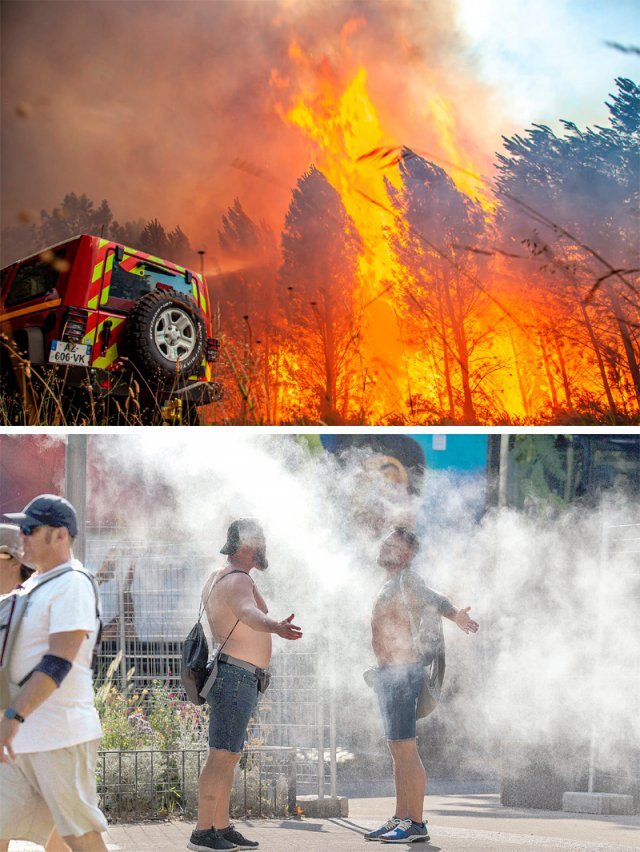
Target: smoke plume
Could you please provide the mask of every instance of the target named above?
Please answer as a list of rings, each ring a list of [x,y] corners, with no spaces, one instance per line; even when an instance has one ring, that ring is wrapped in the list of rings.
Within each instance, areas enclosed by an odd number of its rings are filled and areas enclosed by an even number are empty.
[[[368,85],[388,136],[379,144],[417,140],[427,146],[431,136],[428,103],[433,96],[453,102],[461,143],[486,155],[498,145],[499,121],[486,93],[473,79],[473,69],[456,37],[452,9],[441,3],[308,2],[219,0],[215,2],[97,2],[8,2],[3,4],[3,180],[4,186],[3,225],[14,225],[21,212],[52,208],[69,191],[108,199],[118,220],[158,217],[170,227],[179,224],[189,235],[213,248],[220,216],[237,195],[244,200],[253,219],[264,218],[279,230],[294,182],[315,156],[300,132],[284,124],[281,116],[300,86],[315,87],[318,69],[325,68],[337,86],[346,86],[362,63],[370,66]],[[305,69],[295,59],[304,55]]]

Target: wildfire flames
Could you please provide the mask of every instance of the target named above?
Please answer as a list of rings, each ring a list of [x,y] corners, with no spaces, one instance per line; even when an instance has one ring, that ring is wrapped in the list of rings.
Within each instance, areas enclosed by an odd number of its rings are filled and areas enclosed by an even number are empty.
[[[424,117],[429,154],[403,148],[384,125],[367,90],[367,69],[360,65],[346,80],[335,73],[326,57],[314,64],[294,40],[288,53],[297,70],[298,90],[273,72],[272,83],[280,95],[287,88],[289,101],[280,100],[276,108],[283,120],[303,133],[309,144],[309,158],[337,193],[361,240],[356,274],[349,283],[357,303],[353,318],[359,325],[358,377],[361,389],[361,408],[368,423],[403,422],[535,422],[561,409],[571,411],[577,398],[602,399],[604,378],[611,413],[637,410],[637,398],[621,389],[615,402],[604,369],[593,369],[600,357],[596,343],[591,354],[561,329],[578,301],[586,314],[584,296],[553,298],[544,286],[531,286],[530,280],[565,274],[565,289],[578,290],[576,267],[584,260],[584,252],[556,259],[544,242],[501,248],[491,240],[505,240],[491,181],[481,176],[483,163],[475,163],[461,141],[454,108],[441,94],[427,96]],[[401,171],[403,161],[420,158],[445,165],[440,183],[450,180],[449,195],[459,194],[461,209],[477,219],[476,240],[462,246],[436,226],[441,238],[430,235],[428,211],[422,224],[410,221]],[[354,400],[343,382],[343,403],[325,387],[325,411],[349,421]],[[347,55],[348,37],[364,23],[353,19],[342,29],[341,44]],[[420,264],[420,253],[437,258],[438,264]],[[535,265],[535,257],[548,251],[547,263]],[[419,251],[402,252],[413,241]],[[414,264],[403,262],[403,256],[412,257]],[[534,222],[539,211],[530,211]]]
[[[272,2],[216,4],[216,27],[211,24],[211,4],[160,4],[153,20],[129,3],[127,28],[104,12],[105,38],[59,78],[54,61],[48,67],[58,87],[64,139],[81,137],[86,117],[88,138],[104,137],[110,154],[77,163],[76,148],[54,158],[60,169],[88,181],[101,161],[101,186],[139,197],[151,216],[186,209],[182,225],[204,243],[210,290],[221,320],[225,400],[208,411],[211,422],[367,424],[636,422],[640,411],[637,186],[633,186],[633,155],[639,131],[632,119],[640,97],[632,81],[617,81],[620,89],[611,131],[581,131],[568,124],[562,137],[541,126],[515,134],[492,97],[458,58],[453,11],[445,4],[397,3],[296,4]],[[163,44],[174,29],[191,49],[161,79],[139,63],[124,87],[118,67],[131,55],[138,64],[141,44]],[[57,139],[53,110],[48,106],[20,113],[20,132],[42,120],[29,139]],[[99,103],[87,114],[67,103],[91,103],[93,80],[100,78],[102,99],[133,85],[127,109]],[[34,72],[23,56],[42,55],[49,36],[45,3],[34,49],[14,52],[12,62],[27,79]],[[96,43],[92,33],[71,5],[65,22],[76,43]],[[140,162],[150,163],[155,177],[166,173],[168,161],[180,164],[174,184],[141,179]],[[117,36],[119,62],[98,52]],[[144,116],[130,145],[131,115]],[[175,100],[174,76],[184,96]],[[11,44],[27,32],[25,23]],[[15,102],[28,101],[20,90]]]

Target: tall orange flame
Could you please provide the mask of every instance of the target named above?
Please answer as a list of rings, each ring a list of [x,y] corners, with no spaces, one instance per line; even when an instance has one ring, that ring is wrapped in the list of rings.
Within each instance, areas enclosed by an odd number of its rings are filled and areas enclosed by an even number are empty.
[[[396,159],[387,157],[384,170],[380,166],[380,158],[365,156],[371,151],[395,150],[397,142],[383,126],[367,88],[367,70],[360,65],[346,84],[342,84],[325,56],[315,64],[293,40],[288,54],[297,69],[300,88],[287,106],[280,105],[278,109],[284,121],[298,128],[310,142],[310,158],[338,193],[361,238],[363,247],[359,262],[359,280],[355,283],[365,315],[366,334],[363,353],[371,374],[378,385],[376,407],[380,416],[391,409],[403,406],[411,385],[411,374],[415,367],[402,326],[397,307],[388,291],[400,271],[387,237],[397,228],[395,212],[391,210],[386,182],[397,190],[402,186]],[[473,178],[473,164],[470,157],[457,146],[454,115],[443,97],[433,95],[428,102],[428,112],[437,135],[438,146],[458,168],[453,178],[462,191],[478,196],[478,181]],[[341,43],[346,51],[347,37],[363,23],[355,18],[343,30]]]
[[[392,205],[389,190],[403,190],[399,164],[405,141],[422,157],[444,167],[460,194],[472,200],[485,220],[484,239],[491,233],[495,203],[470,151],[464,145],[464,133],[453,104],[447,100],[430,70],[425,69],[425,95],[420,104],[410,103],[414,118],[418,116],[428,138],[423,140],[397,140],[384,124],[385,104],[379,112],[369,92],[367,67],[354,61],[349,41],[367,23],[356,17],[345,24],[340,35],[341,65],[325,56],[314,60],[294,38],[290,45],[291,75],[272,72],[272,88],[278,99],[277,111],[284,122],[298,129],[308,141],[308,157],[338,193],[361,238],[362,247],[353,288],[361,315],[361,370],[373,387],[366,415],[367,422],[414,421],[413,390],[417,388],[432,416],[472,419],[469,340],[482,386],[481,405],[498,422],[503,418],[533,420],[541,408],[571,410],[570,388],[564,372],[568,362],[584,393],[597,390],[598,380],[592,368],[580,371],[580,351],[566,351],[553,328],[564,316],[560,301],[544,304],[545,326],[535,320],[536,305],[529,302],[525,275],[490,246],[458,245],[430,246],[429,250],[443,261],[443,273],[404,269],[393,247],[393,237],[406,233],[402,210]],[[420,329],[414,313],[421,310],[417,301],[409,308],[415,285],[432,300],[430,316]],[[460,286],[475,276],[469,289],[469,311],[464,320]],[[473,315],[473,302],[479,294],[483,300],[481,314]],[[456,371],[455,402],[447,374]],[[486,266],[468,260],[487,255]],[[465,342],[463,323],[468,322],[470,338]]]

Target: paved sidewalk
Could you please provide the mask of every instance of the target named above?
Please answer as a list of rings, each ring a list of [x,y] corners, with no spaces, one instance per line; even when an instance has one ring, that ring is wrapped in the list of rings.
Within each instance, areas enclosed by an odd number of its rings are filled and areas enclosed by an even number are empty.
[[[575,852],[627,852],[640,849],[640,816],[622,817],[602,817],[543,811],[509,809],[501,807],[498,795],[450,795],[446,796],[427,796],[425,802],[431,837],[430,844],[417,844],[416,849],[428,852],[543,852],[554,850],[571,850]],[[237,821],[238,828],[249,837],[260,841],[260,852],[371,852],[384,846],[365,843],[361,835],[385,821],[393,807],[393,800],[388,798],[350,799],[348,819],[318,819]],[[106,839],[109,852],[176,852],[185,848],[193,824],[177,821],[110,826]],[[9,852],[25,852],[42,848],[28,843],[12,842]]]

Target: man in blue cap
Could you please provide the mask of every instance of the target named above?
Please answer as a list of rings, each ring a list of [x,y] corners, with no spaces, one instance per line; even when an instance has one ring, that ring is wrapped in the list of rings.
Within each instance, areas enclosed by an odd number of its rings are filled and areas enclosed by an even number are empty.
[[[37,569],[20,594],[29,594],[29,604],[12,640],[8,677],[16,686],[10,707],[4,708],[0,724],[0,852],[7,850],[9,841],[23,839],[44,845],[54,824],[72,851],[107,852],[101,833],[108,827],[97,803],[95,771],[98,745],[102,732],[94,701],[92,682],[92,654],[99,628],[98,600],[92,580],[72,554],[72,542],[78,532],[76,510],[65,498],[46,493],[33,499],[22,512],[5,515],[20,527],[25,561]]]

